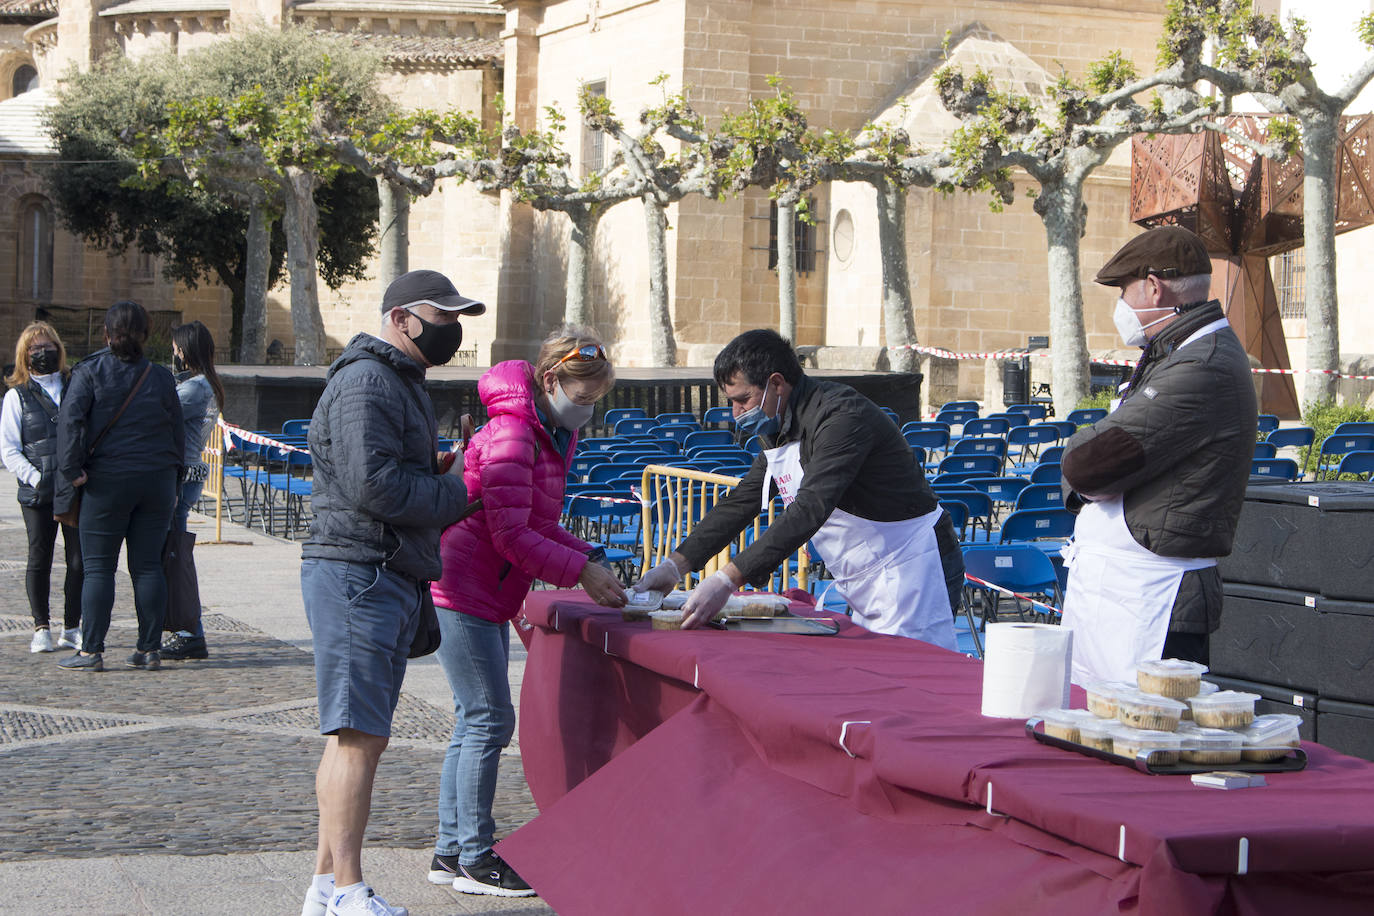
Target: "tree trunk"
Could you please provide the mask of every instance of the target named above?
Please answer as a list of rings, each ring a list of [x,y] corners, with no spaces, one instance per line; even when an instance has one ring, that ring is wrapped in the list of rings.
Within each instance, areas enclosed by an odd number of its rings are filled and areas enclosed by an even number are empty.
[[[1089,392],[1089,358],[1086,342],[1080,274],[1080,244],[1085,216],[1080,183],[1067,180],[1057,185],[1043,183],[1034,208],[1041,217],[1047,234],[1050,305],[1050,328],[1054,408],[1057,416],[1066,417]]]
[[[884,179],[875,184],[883,289],[882,305],[889,365],[893,371],[916,372],[919,361],[917,353],[909,348],[917,343],[911,298],[905,237],[905,216],[907,193],[905,189]]]
[[[588,326],[594,322],[590,300],[591,274],[590,265],[596,230],[602,210],[592,204],[571,209],[567,214],[571,223],[566,263],[565,321],[571,325]]]
[[[676,348],[668,299],[668,266],[666,236],[668,223],[665,205],[651,194],[644,194],[643,199],[645,214],[650,266],[649,272],[650,288],[649,315],[653,366],[674,366],[676,362]]]
[[[408,190],[382,176],[377,176],[377,182],[380,202],[379,219],[381,233],[379,259],[380,279],[385,287],[395,279],[408,271],[408,226],[411,202]]]
[[[260,364],[265,362],[266,340],[266,301],[271,254],[270,247],[272,217],[265,205],[259,204],[250,206],[246,245],[242,342],[239,352],[239,362],[246,364]]]
[[[1335,185],[1337,172],[1338,122],[1334,116],[1323,113],[1303,118],[1302,149],[1304,160],[1304,184],[1305,306],[1307,333],[1307,369],[1339,372],[1339,317],[1336,288],[1335,237]],[[1304,405],[1335,400],[1337,385],[1336,375],[1308,374],[1302,385]]]
[[[779,295],[779,334],[795,346],[797,345],[797,308],[795,230],[796,208],[795,199],[778,199],[776,206],[776,240]]]
[[[317,282],[318,214],[313,194],[319,184],[319,177],[314,173],[289,165],[285,174],[286,206],[285,227],[287,238],[291,312],[295,343],[295,365],[323,365],[326,360],[325,338],[319,306]]]
[[[241,352],[244,315],[244,278],[235,272],[246,267],[241,260],[234,268],[220,260],[213,263],[216,278],[231,292],[230,311],[230,333],[229,338],[230,362],[242,362]]]

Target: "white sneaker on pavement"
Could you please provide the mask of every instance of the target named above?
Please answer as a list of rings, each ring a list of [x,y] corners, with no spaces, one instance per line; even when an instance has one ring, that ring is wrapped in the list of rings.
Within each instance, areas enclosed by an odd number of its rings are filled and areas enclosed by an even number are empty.
[[[328,911],[330,900],[330,894],[317,888],[313,884],[307,889],[301,913],[301,916],[328,916]]]
[[[334,894],[327,911],[328,916],[410,916],[407,908],[390,906],[383,898],[379,896],[369,887],[364,887],[358,890]]]
[[[69,629],[64,629],[61,636],[58,641],[58,645],[61,647],[71,648],[79,651],[81,647],[81,632],[79,628],[71,628]]]
[[[54,645],[51,633],[49,629],[45,628],[35,631],[31,642],[30,649],[30,653],[44,653],[56,651]]]

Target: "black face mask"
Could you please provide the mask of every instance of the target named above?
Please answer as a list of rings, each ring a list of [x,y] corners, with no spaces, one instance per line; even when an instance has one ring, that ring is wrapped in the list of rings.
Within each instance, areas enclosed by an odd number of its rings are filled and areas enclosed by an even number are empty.
[[[457,322],[441,325],[432,323],[411,312],[422,325],[422,329],[419,334],[411,338],[426,361],[432,366],[439,366],[448,363],[454,356],[462,343],[462,325]]]
[[[35,375],[46,375],[58,371],[59,365],[59,354],[57,350],[52,348],[44,348],[29,354],[29,368]]]
[[[178,354],[173,353],[173,368],[176,373],[180,373],[186,371],[188,367],[183,358]]]

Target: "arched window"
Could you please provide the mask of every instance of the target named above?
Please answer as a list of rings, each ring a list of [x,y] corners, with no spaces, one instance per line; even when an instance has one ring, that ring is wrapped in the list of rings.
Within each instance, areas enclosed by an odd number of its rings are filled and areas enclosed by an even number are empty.
[[[21,204],[19,215],[19,255],[18,259],[19,293],[21,298],[45,301],[51,299],[53,275],[53,218],[46,201],[32,199]]]
[[[12,96],[16,96],[38,88],[39,84],[37,71],[33,66],[25,64],[18,67],[14,72],[12,79]]]

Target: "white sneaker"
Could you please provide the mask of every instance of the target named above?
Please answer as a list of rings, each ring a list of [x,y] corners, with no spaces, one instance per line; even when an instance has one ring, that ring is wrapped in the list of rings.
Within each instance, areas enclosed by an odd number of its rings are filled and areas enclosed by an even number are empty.
[[[330,892],[318,890],[312,882],[306,893],[301,916],[327,916],[331,893],[333,886],[331,882]]]
[[[334,894],[327,911],[328,916],[409,916],[409,910],[403,907],[392,907],[369,887],[365,887],[360,890]]]
[[[58,645],[61,647],[71,648],[79,651],[81,647],[81,632],[79,628],[71,628],[69,629],[64,629],[61,636],[58,641]]]
[[[30,653],[46,653],[56,651],[50,630],[46,628],[35,631],[31,642],[30,649]]]

